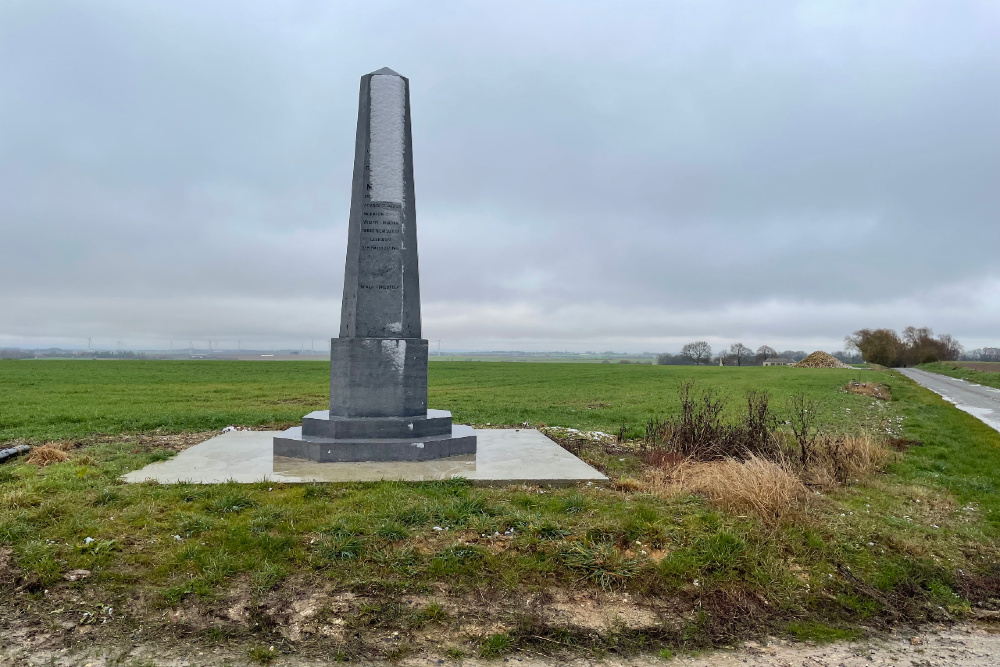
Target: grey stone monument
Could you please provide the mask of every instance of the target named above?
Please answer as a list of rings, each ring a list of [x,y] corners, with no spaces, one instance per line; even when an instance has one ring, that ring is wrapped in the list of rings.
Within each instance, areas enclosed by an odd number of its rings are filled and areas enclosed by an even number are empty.
[[[421,324],[409,89],[408,79],[385,67],[361,78],[353,185],[340,334],[331,341],[330,409],[305,415],[302,426],[291,428],[274,438],[273,454],[322,462],[367,461],[413,461],[475,453],[477,438],[471,427],[452,424],[451,412],[427,409],[428,341],[421,338]]]

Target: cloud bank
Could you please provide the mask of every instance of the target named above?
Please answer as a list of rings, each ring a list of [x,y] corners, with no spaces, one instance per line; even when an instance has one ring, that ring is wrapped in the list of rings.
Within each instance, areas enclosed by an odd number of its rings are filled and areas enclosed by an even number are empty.
[[[863,3],[785,2],[467,3],[59,2],[32,0],[0,5],[0,334],[0,346],[124,342],[131,347],[165,347],[168,341],[210,340],[281,346],[337,335],[343,274],[359,77],[387,65],[411,79],[424,335],[448,348],[674,350],[693,338],[799,348],[839,349],[843,336],[860,327],[928,325],[974,346],[1000,343],[1000,41],[1000,8],[987,2]]]

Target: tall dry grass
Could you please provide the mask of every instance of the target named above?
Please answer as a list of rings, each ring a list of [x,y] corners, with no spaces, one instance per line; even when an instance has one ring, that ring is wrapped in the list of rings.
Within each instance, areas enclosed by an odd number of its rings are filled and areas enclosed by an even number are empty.
[[[883,471],[885,467],[896,455],[884,439],[869,434],[847,435],[834,435],[822,434],[816,439],[807,464],[799,475],[810,485],[823,486],[828,488],[861,480]]]
[[[638,480],[623,480],[620,486],[625,489],[643,490],[667,497],[686,492],[702,495],[718,507],[741,514],[754,514],[766,522],[777,522],[792,516],[800,511],[809,497],[811,488],[829,489],[866,478],[881,471],[894,455],[882,439],[868,435],[842,435],[836,436],[821,434],[815,440],[805,466],[794,456],[775,461],[753,454],[742,460],[734,458],[701,462],[690,458],[678,461],[665,456],[658,460],[659,465],[650,465]]]
[[[752,513],[768,521],[781,519],[801,506],[808,493],[805,486],[788,467],[763,458],[752,455],[743,461],[732,458],[708,462],[685,461],[672,469],[652,468],[646,471],[641,480],[648,489],[663,495],[673,495],[685,491],[705,496],[714,504],[737,513]]]

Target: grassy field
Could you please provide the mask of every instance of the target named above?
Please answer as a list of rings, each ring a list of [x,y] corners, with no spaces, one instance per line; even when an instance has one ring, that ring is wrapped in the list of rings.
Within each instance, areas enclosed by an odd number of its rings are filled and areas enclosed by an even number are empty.
[[[433,362],[446,361],[465,361],[535,363],[618,363],[623,360],[632,363],[653,364],[656,360],[650,357],[634,356],[618,357],[620,356],[606,357],[598,355],[555,355],[551,356],[535,355],[516,355],[460,354],[445,354],[441,355],[431,354],[429,360]]]
[[[971,381],[979,384],[996,388],[1000,388],[1000,363],[990,362],[938,362],[940,363],[922,364],[918,368],[929,371]]]
[[[306,412],[327,407],[330,368],[328,362],[148,361],[1,361],[0,366],[0,442],[23,438],[31,441],[133,432],[173,433],[220,429],[230,424],[282,428],[298,423]],[[730,408],[737,409],[746,390],[756,388],[772,391],[778,402],[799,391],[819,400],[824,422],[858,424],[867,416],[878,416],[884,406],[872,407],[866,398],[839,392],[839,388],[852,378],[864,379],[869,371],[764,367],[718,367],[581,364],[501,364],[485,362],[439,362],[430,367],[429,398],[432,407],[453,411],[456,422],[478,424],[544,424],[616,432],[624,421],[633,436],[641,436],[648,420],[670,414],[677,409],[676,389],[688,380],[732,398]]]
[[[435,363],[430,368],[430,404],[453,411],[458,421],[486,425],[542,424],[615,432],[624,421],[632,438],[643,434],[646,422],[677,411],[677,390],[686,380],[730,397],[727,410],[735,415],[747,389],[767,389],[781,413],[785,397],[802,392],[818,402],[823,429],[892,431],[910,447],[882,474],[814,495],[800,510],[778,524],[719,509],[695,494],[659,495],[624,483],[563,489],[472,487],[463,482],[320,485],[123,485],[118,475],[172,455],[170,433],[215,430],[229,424],[262,426],[290,424],[325,402],[327,365],[319,362],[0,362],[0,439],[77,440],[68,461],[38,468],[22,459],[0,465],[0,634],[26,624],[70,637],[91,642],[174,641],[208,650],[238,651],[262,663],[280,655],[399,659],[416,649],[452,662],[471,655],[496,656],[509,651],[623,653],[641,650],[688,651],[774,631],[805,640],[842,637],[894,624],[965,617],[1000,598],[1000,434],[896,373],[847,370],[558,364]],[[616,479],[635,475],[642,463],[630,445],[576,443],[582,455]],[[881,382],[893,392],[887,403],[842,391],[852,378]],[[618,617],[590,626],[578,615],[593,606]],[[66,580],[76,569],[89,571],[85,578]]]

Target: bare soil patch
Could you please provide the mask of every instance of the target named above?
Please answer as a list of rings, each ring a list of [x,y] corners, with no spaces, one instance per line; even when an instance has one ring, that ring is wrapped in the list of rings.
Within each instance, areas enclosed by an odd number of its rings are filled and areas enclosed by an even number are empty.
[[[952,667],[995,667],[1000,650],[1000,631],[995,624],[976,623],[900,628],[888,634],[879,634],[857,641],[841,641],[818,645],[813,642],[794,642],[767,636],[731,649],[708,652],[681,653],[668,662],[656,654],[642,653],[626,657],[612,653],[601,656],[599,663],[608,667],[661,667],[666,664],[681,667],[788,667],[808,664],[815,667],[859,667],[876,664],[922,667],[945,665]],[[235,640],[208,642],[198,639],[146,637],[141,630],[116,645],[94,642],[88,633],[62,629],[37,632],[35,628],[0,626],[7,642],[0,646],[0,665],[58,665],[62,667],[110,667],[114,665],[142,665],[146,667],[187,667],[193,664],[211,667],[260,664],[249,660],[252,649],[268,649],[276,667],[313,667],[341,660],[357,662],[338,650],[326,655],[290,650],[287,645]],[[441,636],[435,645],[407,649],[403,641],[389,634],[383,642],[396,659],[377,658],[364,660],[360,664],[416,666],[437,665],[548,667],[592,667],[596,656],[570,653],[554,639],[546,650],[519,650],[500,659],[484,659]],[[71,643],[53,643],[54,637],[74,638]]]
[[[959,366],[969,369],[983,372],[1000,373],[1000,362],[949,362]]]
[[[859,382],[853,380],[843,388],[850,393],[858,394],[885,401],[891,400],[891,391],[884,385],[872,382]]]

